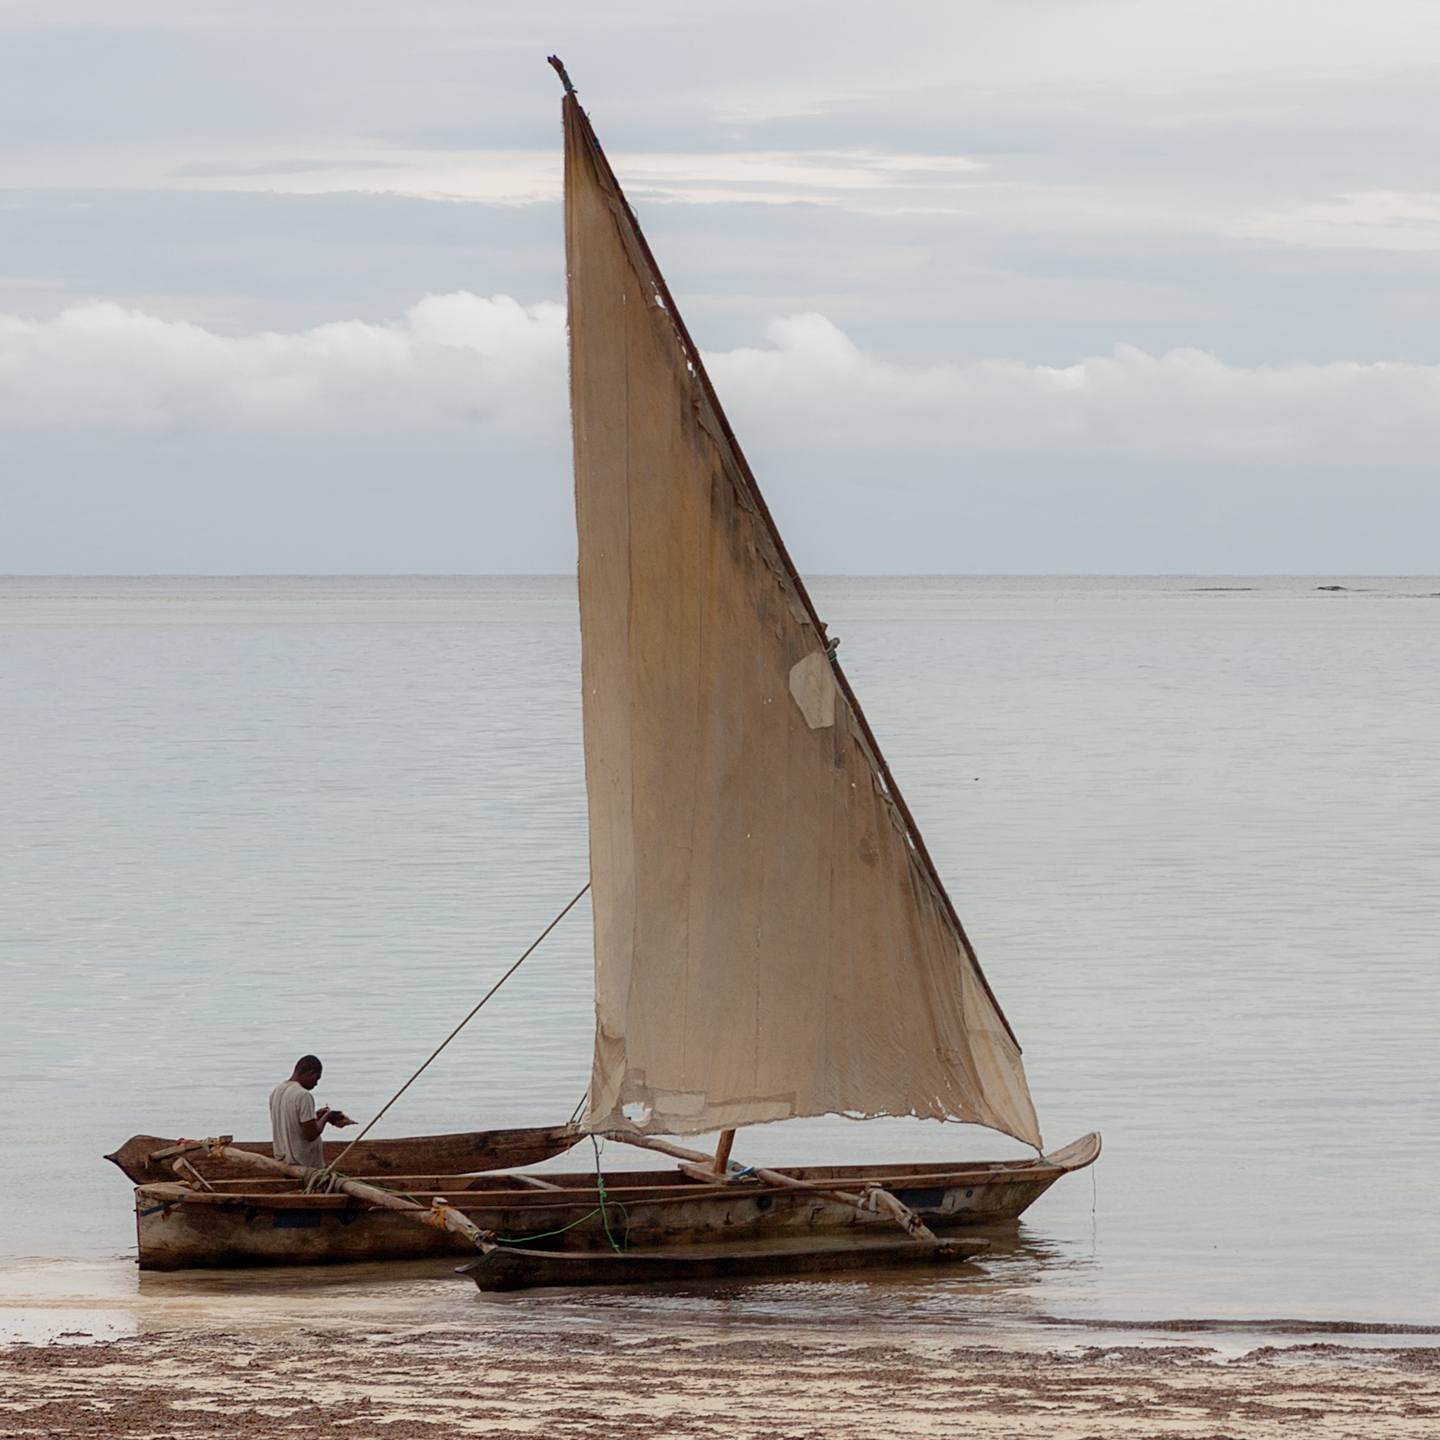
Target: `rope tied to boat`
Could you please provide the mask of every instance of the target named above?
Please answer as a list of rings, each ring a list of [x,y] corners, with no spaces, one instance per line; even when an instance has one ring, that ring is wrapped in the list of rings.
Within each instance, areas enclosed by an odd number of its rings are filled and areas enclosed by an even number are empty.
[[[891,1192],[880,1186],[871,1185],[862,1195],[864,1207],[873,1213],[886,1212],[901,1225],[912,1239],[932,1240],[936,1238],[920,1217]]]
[[[495,983],[480,1000],[365,1126],[324,1169],[334,1171],[354,1146],[359,1143],[398,1100],[522,964],[540,945],[589,890],[591,883],[588,879],[585,884],[544,929],[536,939]]]
[[[462,1235],[484,1252],[494,1249],[495,1232],[481,1229],[460,1210],[450,1205],[441,1196],[434,1196],[428,1211],[417,1217],[437,1229]]]
[[[510,1238],[494,1235],[496,1244],[526,1246],[538,1239],[549,1238],[566,1233],[571,1230],[601,1214],[600,1208],[596,1208],[567,1225],[551,1231],[517,1238]]]
[[[461,1213],[436,1196],[424,1218],[426,1223],[440,1230],[446,1230],[450,1228],[447,1217],[457,1216]]]
[[[620,1202],[614,1202],[625,1216],[625,1247],[617,1243],[610,1229],[607,1210],[609,1199],[600,1162],[600,1147],[597,1137],[592,1133],[591,1140],[595,1155],[597,1190],[600,1203],[599,1210],[605,1235],[615,1253],[620,1254],[628,1247],[629,1225],[628,1209]]]
[[[307,1194],[331,1194],[339,1192],[344,1180],[352,1178],[328,1166],[323,1168],[311,1170],[306,1179],[302,1193]]]

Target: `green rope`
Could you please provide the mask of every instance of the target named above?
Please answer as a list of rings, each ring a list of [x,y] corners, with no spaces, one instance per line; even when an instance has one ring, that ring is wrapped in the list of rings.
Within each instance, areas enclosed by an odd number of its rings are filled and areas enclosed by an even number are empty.
[[[600,1210],[603,1228],[613,1250],[618,1254],[623,1253],[622,1246],[616,1242],[610,1228],[606,1210],[608,1197],[600,1162],[600,1153],[597,1139],[592,1133],[591,1137],[596,1163],[597,1186],[600,1202]],[[621,1202],[614,1202],[625,1216],[625,1247],[628,1248],[628,1239],[630,1225],[628,1211]]]
[[[496,1236],[496,1243],[520,1245],[566,1233],[600,1214],[607,1239],[616,1253],[623,1253],[628,1247],[630,1224],[628,1209],[622,1202],[610,1200],[601,1169],[598,1145],[593,1135],[591,1144],[595,1147],[597,1186],[600,1205],[575,1221],[559,1229],[517,1239],[512,1239]],[[612,1205],[619,1209],[625,1217],[624,1246],[617,1243],[610,1229],[607,1208]]]
[[[522,1245],[544,1238],[548,1238],[565,1233],[593,1218],[597,1214],[601,1216],[607,1238],[616,1253],[622,1253],[628,1246],[630,1219],[627,1208],[622,1202],[610,1200],[599,1165],[599,1152],[596,1144],[597,1178],[600,1206],[570,1224],[559,1229],[515,1239],[496,1236],[496,1243]],[[610,1230],[606,1210],[608,1204],[621,1210],[625,1218],[624,1245],[618,1244]],[[408,1199],[418,1205],[423,1205],[422,1201],[412,1193],[398,1190],[366,1180],[365,1183],[373,1188]],[[309,1186],[323,1174],[329,1174],[332,1191],[338,1181],[351,1178],[338,1171],[323,1171],[311,1178],[303,1193],[313,1193]]]
[[[597,1215],[602,1213],[598,1207],[569,1225],[556,1230],[514,1239],[496,1236],[496,1243],[522,1245],[527,1244],[534,1240],[551,1237],[565,1233]]]

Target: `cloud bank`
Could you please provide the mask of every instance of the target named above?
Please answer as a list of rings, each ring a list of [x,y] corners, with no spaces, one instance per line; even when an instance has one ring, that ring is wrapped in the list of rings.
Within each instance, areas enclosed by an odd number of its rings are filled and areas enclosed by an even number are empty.
[[[339,321],[296,333],[225,336],[188,322],[163,319],[109,302],[73,305],[48,322],[0,315],[0,424],[16,429],[101,429],[142,436],[214,428],[328,429],[343,425],[406,427],[437,421],[471,423],[510,437],[522,437],[530,426],[555,423],[565,375],[564,307],[549,303],[524,307],[505,295],[488,299],[461,293],[423,298],[397,325]]]
[[[1026,0],[794,3],[559,0],[541,10],[489,0],[199,6],[179,0],[14,0],[0,23],[0,209],[0,570],[560,570],[573,561],[561,310],[515,303],[564,297],[557,83],[542,57],[562,53],[691,323],[798,560],[812,570],[1434,570],[1440,521],[1432,464],[1440,338],[1440,194],[1435,183],[1440,36],[1430,0],[1174,0]]]
[[[1156,358],[1130,345],[1064,368],[1001,360],[921,368],[888,364],[864,353],[823,316],[814,314],[774,321],[768,329],[773,349],[738,349],[708,361],[721,392],[771,436],[809,433],[850,454],[858,444],[894,455],[1003,456],[1012,459],[1108,458],[1118,465],[1135,458],[1269,457],[1281,464],[1338,457],[1419,465],[1440,437],[1440,365],[1342,362],[1237,368],[1197,349],[1177,349]]]
[[[854,477],[859,456],[885,456],[887,475],[939,461],[960,469],[981,458],[1133,461],[1247,457],[1284,466],[1324,461],[1425,468],[1440,439],[1440,366],[1393,362],[1234,366],[1197,349],[1177,349],[1156,357],[1130,345],[1062,368],[1000,359],[930,366],[894,364],[863,351],[823,315],[810,313],[772,321],[766,348],[745,347],[706,356],[713,377],[747,444],[768,454],[812,455]],[[138,436],[229,429],[326,432],[347,427],[412,431],[418,445],[429,425],[461,425],[475,430],[477,447],[502,438],[508,447],[547,449],[546,434],[566,427],[564,307],[462,293],[426,296],[397,323],[334,322],[300,332],[231,336],[110,303],[76,304],[48,322],[0,316],[0,424],[15,430],[103,430]]]

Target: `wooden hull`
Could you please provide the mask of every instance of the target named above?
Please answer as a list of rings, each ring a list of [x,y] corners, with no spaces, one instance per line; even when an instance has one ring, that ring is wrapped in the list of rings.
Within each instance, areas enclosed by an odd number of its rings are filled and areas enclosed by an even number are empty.
[[[502,1246],[456,1270],[471,1277],[482,1291],[504,1291],[540,1287],[682,1283],[723,1279],[832,1274],[879,1269],[947,1267],[970,1259],[986,1250],[990,1242],[975,1238],[917,1241],[903,1237],[794,1245],[702,1247],[685,1246],[662,1250],[550,1251]]]
[[[361,1141],[345,1157],[344,1171],[350,1175],[371,1177],[431,1175],[460,1175],[533,1165],[569,1150],[581,1138],[575,1125],[555,1126]],[[137,1185],[172,1182],[178,1177],[167,1164],[150,1161],[150,1154],[175,1145],[177,1140],[138,1134],[105,1158],[115,1164]],[[186,1157],[207,1180],[245,1180],[255,1172],[233,1162],[219,1161],[197,1151]],[[273,1155],[271,1142],[235,1142],[235,1148],[267,1156]],[[330,1164],[347,1148],[347,1140],[324,1142],[325,1162]]]
[[[559,1189],[532,1189],[514,1175],[390,1177],[377,1182],[427,1204],[437,1194],[483,1229],[529,1248],[612,1253],[610,1235],[627,1250],[837,1236],[887,1238],[897,1232],[885,1214],[860,1211],[808,1189],[781,1188],[742,1179],[709,1186],[669,1170],[609,1174],[603,1212],[593,1173],[546,1175],[543,1182]],[[151,1270],[321,1264],[475,1254],[472,1245],[456,1235],[424,1226],[405,1213],[368,1206],[345,1195],[302,1195],[291,1182],[217,1182],[214,1192],[198,1192],[174,1182],[137,1188],[136,1204],[140,1267]],[[898,1195],[939,1237],[979,1226],[1012,1222],[1064,1174],[1092,1163],[1099,1153],[1099,1137],[1093,1135],[1041,1161],[937,1165],[803,1167],[782,1172],[810,1185],[853,1189],[876,1183]]]

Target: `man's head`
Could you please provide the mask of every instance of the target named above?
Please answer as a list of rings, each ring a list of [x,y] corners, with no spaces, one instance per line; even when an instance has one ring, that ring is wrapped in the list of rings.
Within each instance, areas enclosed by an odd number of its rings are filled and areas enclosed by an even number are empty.
[[[313,1090],[320,1080],[323,1069],[321,1061],[314,1054],[307,1054],[297,1061],[291,1078],[308,1090]]]

